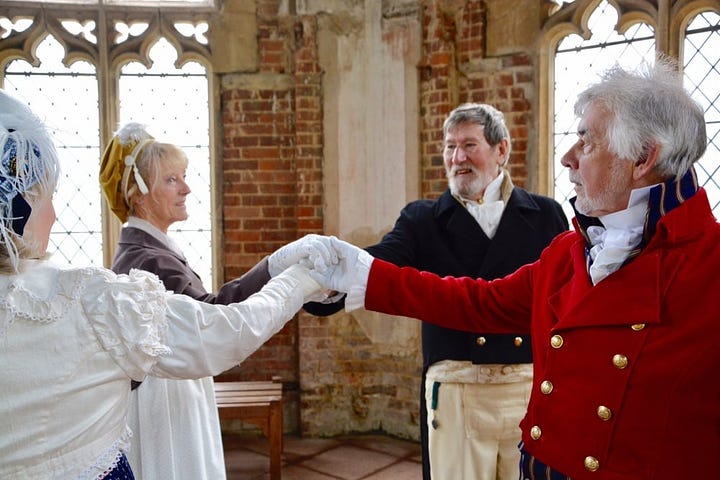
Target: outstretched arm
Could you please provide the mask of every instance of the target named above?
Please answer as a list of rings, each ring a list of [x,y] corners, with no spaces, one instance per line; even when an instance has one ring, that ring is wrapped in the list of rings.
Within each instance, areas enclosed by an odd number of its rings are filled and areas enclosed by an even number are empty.
[[[530,315],[532,296],[532,265],[527,265],[505,278],[489,281],[467,277],[442,277],[429,272],[422,272],[410,267],[401,268],[387,262],[375,259],[369,273],[364,305],[366,309],[391,314],[411,317],[441,326],[460,330],[493,333],[530,332]]]
[[[305,268],[295,264],[270,280],[258,293],[252,295],[242,302],[228,305],[213,305],[191,301],[183,295],[174,295],[168,298],[167,315],[168,320],[167,345],[173,354],[161,357],[151,372],[155,376],[175,378],[193,378],[218,374],[242,362],[282,328],[297,312],[305,301],[319,291],[319,285],[310,278]]]
[[[169,293],[156,276],[148,272],[132,269],[128,275],[115,275],[109,271],[98,269],[86,275],[88,279],[80,294],[81,307],[102,346],[131,379],[141,381],[146,374],[166,378],[199,378],[218,374],[240,363],[283,327],[297,312],[303,304],[320,291],[320,286],[310,277],[307,268],[294,264],[267,283],[260,291],[242,302],[228,305],[219,305],[200,302],[186,295]]]
[[[446,327],[469,331],[480,331],[496,333],[530,332],[530,314],[533,294],[532,279],[535,264],[528,265],[502,279],[491,281],[466,277],[443,277],[427,272],[422,272],[410,267],[400,267],[371,257],[366,251],[334,237],[325,237],[328,245],[337,252],[338,263],[319,266],[311,271],[311,275],[324,287],[332,290],[348,292],[345,308],[349,311],[363,306],[367,309],[384,313],[411,317]]]

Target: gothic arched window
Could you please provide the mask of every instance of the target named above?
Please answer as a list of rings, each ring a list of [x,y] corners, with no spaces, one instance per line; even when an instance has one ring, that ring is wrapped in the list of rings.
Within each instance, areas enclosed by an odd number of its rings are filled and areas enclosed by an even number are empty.
[[[117,127],[129,121],[143,122],[154,137],[182,147],[189,160],[187,180],[193,192],[188,199],[189,220],[172,225],[168,232],[179,244],[206,285],[213,285],[212,274],[214,263],[212,252],[214,220],[211,199],[212,160],[208,64],[207,19],[215,6],[207,0],[184,2],[191,5],[179,6],[177,2],[154,2],[153,9],[115,0],[90,6],[87,2],[22,6],[0,8],[0,86],[24,100],[46,122],[57,142],[63,175],[54,201],[58,217],[51,233],[50,251],[57,262],[109,266],[117,241],[120,224],[103,204],[98,177],[101,152]]]
[[[541,71],[551,80],[548,92],[540,92],[542,117],[541,121],[547,123],[546,135],[541,135],[539,151],[546,156],[540,160],[544,167],[540,174],[542,184],[564,207],[568,215],[572,215],[568,200],[574,195],[565,170],[560,164],[560,158],[575,140],[575,119],[572,110],[575,97],[580,90],[598,79],[598,74],[616,63],[629,67],[639,65],[643,60],[652,62],[657,52],[677,58],[682,66],[686,88],[705,110],[708,136],[708,150],[696,166],[699,182],[706,188],[715,216],[720,218],[720,160],[718,126],[720,119],[720,16],[706,2],[692,1],[661,2],[639,1],[577,0],[565,3],[547,19],[545,26],[545,50],[541,56]]]

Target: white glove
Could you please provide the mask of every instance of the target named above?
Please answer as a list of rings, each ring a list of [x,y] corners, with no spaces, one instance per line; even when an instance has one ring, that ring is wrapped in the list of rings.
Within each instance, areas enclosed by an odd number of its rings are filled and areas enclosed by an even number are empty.
[[[312,302],[319,302],[325,300],[327,296],[320,285],[310,276],[307,267],[296,264],[289,266],[285,271],[281,272],[283,277],[292,277],[297,283],[297,288],[299,288],[303,295],[303,303]]]
[[[362,291],[363,299],[373,258],[368,252],[347,242],[340,240],[333,236],[323,238],[336,254],[338,262],[319,265],[310,270],[310,275],[322,286],[330,291],[343,292]]]
[[[296,264],[300,264],[310,268],[316,267],[322,270],[327,265],[337,263],[337,253],[330,247],[326,237],[314,234],[309,234],[282,247],[273,253],[268,258],[268,271],[271,277],[274,277],[290,266]]]

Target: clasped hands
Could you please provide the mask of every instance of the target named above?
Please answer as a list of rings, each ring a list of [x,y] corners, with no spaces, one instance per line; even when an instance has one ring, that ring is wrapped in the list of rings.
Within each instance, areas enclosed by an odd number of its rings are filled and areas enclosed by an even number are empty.
[[[349,292],[354,288],[360,288],[364,291],[373,257],[364,250],[349,243],[332,236],[325,236],[314,234],[309,234],[282,247],[269,256],[268,263],[269,275],[274,276],[290,266],[295,264],[299,264],[307,268],[311,277],[326,290],[326,294],[333,292]]]

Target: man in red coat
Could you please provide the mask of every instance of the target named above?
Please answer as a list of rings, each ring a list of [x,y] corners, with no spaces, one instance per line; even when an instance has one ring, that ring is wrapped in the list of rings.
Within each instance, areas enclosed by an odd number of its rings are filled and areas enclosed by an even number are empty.
[[[579,95],[574,109],[579,117],[578,138],[561,160],[576,188],[574,231],[559,235],[536,261],[499,280],[444,277],[375,260],[363,250],[331,237],[327,241],[338,253],[339,263],[316,270],[315,277],[329,289],[348,292],[345,309],[360,308],[413,317],[450,328],[501,333],[517,331],[531,332],[534,363],[533,390],[526,415],[522,422],[521,479],[672,480],[716,477],[716,457],[720,449],[720,382],[716,381],[720,364],[720,303],[713,295],[720,290],[720,227],[711,211],[705,190],[698,186],[693,164],[704,154],[707,140],[703,112],[682,87],[681,79],[669,61],[661,60],[641,72],[629,72],[617,67]]]

